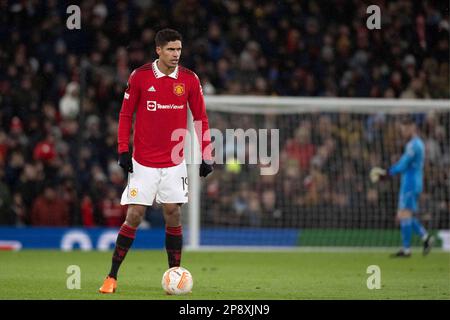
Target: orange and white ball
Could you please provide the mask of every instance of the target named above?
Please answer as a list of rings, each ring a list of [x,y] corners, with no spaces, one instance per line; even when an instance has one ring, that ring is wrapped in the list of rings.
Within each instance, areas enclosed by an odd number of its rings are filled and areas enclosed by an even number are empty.
[[[162,287],[167,294],[174,295],[181,295],[186,294],[192,292],[193,282],[193,278],[190,272],[186,269],[182,267],[174,267],[167,270],[164,274],[162,278]]]

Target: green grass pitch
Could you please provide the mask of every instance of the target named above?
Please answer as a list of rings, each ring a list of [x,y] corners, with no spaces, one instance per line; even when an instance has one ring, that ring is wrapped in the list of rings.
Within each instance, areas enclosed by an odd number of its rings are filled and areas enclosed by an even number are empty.
[[[68,252],[36,250],[26,250],[15,252],[0,252],[0,299],[145,299],[191,300],[230,299],[281,299],[285,300],[324,299],[450,299],[450,254],[440,251],[435,251],[425,258],[416,250],[410,259],[392,259],[387,252],[306,252],[302,251],[286,252],[183,252],[182,265],[193,273],[194,283],[193,293],[186,296],[166,296],[161,288],[161,276],[167,268],[167,259],[165,251],[130,250],[119,274],[118,289],[116,293],[111,295],[101,295],[97,291],[110,267],[111,252]],[[81,289],[67,289],[66,282],[69,276],[66,272],[68,265],[78,265],[81,269]],[[366,281],[370,275],[366,273],[368,265],[378,265],[381,270],[381,289],[368,290]]]

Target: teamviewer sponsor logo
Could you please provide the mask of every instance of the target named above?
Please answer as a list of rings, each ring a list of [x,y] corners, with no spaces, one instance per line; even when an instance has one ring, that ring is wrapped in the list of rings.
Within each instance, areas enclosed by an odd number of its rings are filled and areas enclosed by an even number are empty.
[[[156,111],[157,109],[166,110],[172,110],[183,109],[184,107],[184,105],[176,105],[172,104],[166,105],[159,104],[155,101],[147,101],[147,110],[150,111]]]
[[[156,101],[147,101],[147,110],[150,111],[156,111],[157,107],[157,105]]]
[[[175,104],[163,105],[159,104],[157,105],[158,109],[167,109],[171,110],[176,109],[183,109],[184,105],[173,105]]]

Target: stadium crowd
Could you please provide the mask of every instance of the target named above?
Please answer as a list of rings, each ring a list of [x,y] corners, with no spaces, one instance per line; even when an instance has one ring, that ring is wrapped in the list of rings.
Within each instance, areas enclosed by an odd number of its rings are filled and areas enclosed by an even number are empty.
[[[228,164],[217,166],[204,191],[203,220],[207,225],[250,226],[267,227],[271,226],[294,227],[386,228],[394,226],[400,178],[393,178],[378,184],[372,184],[368,178],[370,168],[381,164],[385,169],[398,160],[404,151],[404,141],[399,135],[400,115],[349,113],[325,113],[293,115],[287,114],[260,116],[214,112],[215,123],[232,123],[239,128],[252,128],[263,122],[269,127],[280,128],[280,159],[279,172],[275,175],[260,175],[259,166],[247,164]],[[436,227],[446,227],[450,221],[450,116],[448,112],[414,113],[420,135],[424,140],[426,153],[424,193],[420,201],[422,219]],[[223,147],[226,157],[236,157],[237,151],[227,147],[227,140]],[[246,150],[247,160],[256,156],[257,148],[249,145]],[[232,150],[228,155],[226,149]]]
[[[220,0],[124,1],[81,1],[81,30],[69,30],[66,26],[68,2],[50,0],[24,2],[0,1],[0,224],[21,225],[96,225],[119,226],[126,211],[118,202],[126,179],[117,162],[116,150],[118,115],[128,76],[133,69],[155,58],[153,39],[156,31],[164,27],[180,29],[184,37],[182,64],[199,74],[205,94],[222,94],[414,98],[449,99],[449,14],[444,3],[437,1],[292,1]],[[377,118],[350,118],[335,114],[306,119],[300,117],[280,118],[279,122],[290,121],[291,132],[285,132],[280,174],[268,176],[256,187],[248,177],[255,170],[244,165],[239,176],[219,165],[203,191],[209,195],[204,222],[260,225],[291,224],[301,212],[312,217],[306,221],[323,221],[319,214],[348,206],[376,209],[380,196],[396,193],[364,187],[365,165],[374,162],[375,154],[364,154],[365,163],[360,162],[362,144],[357,142],[362,136],[368,144],[379,132],[374,127],[383,122]],[[431,152],[427,165],[430,181],[427,200],[450,211],[450,199],[433,200],[434,195],[449,195],[449,177],[436,169],[439,164],[449,173],[449,125],[447,115],[426,115],[417,119]],[[376,3],[382,8],[382,27],[379,31],[366,29],[367,5]],[[87,62],[90,66],[87,75],[86,95],[80,103],[80,65]],[[156,207],[149,210],[148,221],[152,226],[163,222]],[[385,143],[398,155],[399,140],[392,133]],[[222,123],[235,126],[239,119],[223,116]],[[338,148],[343,156],[335,156]]]

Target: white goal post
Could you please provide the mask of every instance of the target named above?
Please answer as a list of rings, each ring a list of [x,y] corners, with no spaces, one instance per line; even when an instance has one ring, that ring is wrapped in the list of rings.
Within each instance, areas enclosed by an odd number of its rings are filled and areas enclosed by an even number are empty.
[[[252,96],[205,96],[206,107],[209,116],[211,113],[236,114],[245,114],[251,117],[261,115],[292,115],[326,113],[355,113],[363,115],[379,114],[398,115],[417,113],[438,112],[450,113],[450,100],[426,100],[392,99],[351,98],[293,97]],[[204,246],[201,241],[202,194],[201,190],[205,182],[200,179],[198,172],[200,155],[198,142],[195,134],[191,134],[191,145],[195,145],[194,150],[195,164],[188,164],[189,186],[189,204],[185,209],[184,218],[188,225],[185,244],[187,249],[198,249]],[[186,144],[186,157],[192,157],[190,148]],[[189,126],[192,130],[192,118],[190,114]],[[210,120],[210,127],[214,128],[216,124]]]

